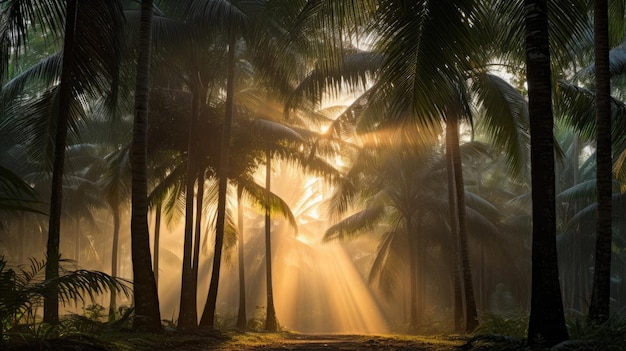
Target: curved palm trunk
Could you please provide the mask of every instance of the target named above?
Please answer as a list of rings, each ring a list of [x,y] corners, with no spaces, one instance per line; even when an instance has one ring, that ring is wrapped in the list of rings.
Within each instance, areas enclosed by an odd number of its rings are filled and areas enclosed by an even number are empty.
[[[550,347],[568,338],[564,318],[558,268],[556,242],[555,181],[554,163],[553,126],[550,55],[548,33],[547,0],[525,0],[526,46],[526,55],[531,145],[532,214],[533,220],[531,309],[529,322],[528,339],[530,345],[535,346]]]
[[[463,295],[461,283],[460,270],[461,263],[459,250],[458,227],[457,205],[455,189],[455,180],[452,150],[452,138],[447,136],[454,133],[452,124],[447,122],[446,125],[446,162],[448,193],[448,203],[450,220],[451,246],[451,251],[453,258],[452,282],[454,291],[453,296],[454,320],[455,332],[459,333],[463,333],[463,322],[464,318],[463,303]]]
[[[450,140],[456,199],[456,209],[458,221],[458,243],[462,273],[462,279],[465,296],[465,332],[470,333],[478,326],[477,314],[469,255],[467,228],[466,221],[465,193],[459,145],[459,124],[458,117],[453,114],[448,119],[446,123],[450,124],[449,130],[452,132],[446,135]]]
[[[266,264],[267,311],[265,325],[265,330],[272,332],[278,331],[278,326],[274,304],[273,293],[272,268],[271,241],[271,216],[270,212],[269,199],[267,201],[265,212],[265,232]],[[266,151],[266,191],[269,193],[271,189],[271,152],[269,148]]]
[[[62,209],[62,193],[65,153],[69,115],[69,109],[72,97],[72,70],[74,65],[73,61],[77,7],[77,0],[67,0],[61,80],[59,86],[59,107],[57,116],[52,179],[47,246],[47,262],[45,272],[45,279],[50,280],[58,277],[59,261],[60,226]],[[52,286],[49,294],[44,297],[43,321],[47,323],[58,323],[58,287]]]
[[[589,319],[594,322],[601,323],[608,320],[609,315],[611,259],[612,231],[612,157],[610,85],[608,28],[608,0],[595,0],[594,31],[595,44],[596,106],[597,146],[596,150],[597,168],[597,173],[596,177],[598,214],[597,218],[595,263],[593,287],[589,312]]]
[[[239,184],[237,190],[238,218],[239,239],[238,242],[238,257],[239,289],[239,300],[238,317],[236,325],[239,330],[246,330],[247,328],[246,301],[245,290],[245,271],[244,248],[244,228],[242,198],[243,187]]]
[[[210,284],[207,299],[200,322],[200,326],[213,329],[219,281],[224,234],[226,211],[226,203],[228,180],[229,161],[231,133],[233,116],[234,92],[235,50],[236,39],[234,26],[231,26],[229,33],[228,57],[227,62],[228,67],[227,78],[227,88],[224,125],[222,133],[218,193],[218,202],[215,243],[212,272]]]
[[[135,113],[133,127],[133,138],[131,151],[132,187],[131,246],[134,283],[134,303],[136,316],[133,323],[133,328],[144,328],[155,330],[161,330],[159,302],[152,266],[147,216],[148,203],[147,198],[147,137],[150,63],[151,55],[151,35],[153,4],[153,0],[142,0],[141,8],[140,29],[139,54],[137,65],[137,72],[135,98]]]
[[[111,276],[116,277],[118,276],[118,246],[119,242],[120,220],[120,211],[118,205],[112,206],[113,218],[113,239],[111,251]],[[112,288],[110,292],[109,313],[108,317],[109,321],[114,321],[116,316],[116,312],[117,308],[116,303],[116,290]]]

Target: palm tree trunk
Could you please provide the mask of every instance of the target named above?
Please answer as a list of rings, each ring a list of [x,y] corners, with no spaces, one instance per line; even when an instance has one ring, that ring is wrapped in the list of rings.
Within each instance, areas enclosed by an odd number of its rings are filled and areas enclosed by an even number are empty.
[[[185,222],[183,252],[181,292],[180,299],[180,309],[178,325],[178,330],[193,330],[197,328],[197,304],[195,296],[197,296],[196,286],[193,276],[193,266],[192,262],[193,258],[194,199],[196,176],[197,172],[196,167],[195,148],[195,131],[197,127],[199,95],[194,93],[192,99],[192,111],[189,126],[188,135],[186,197]]]
[[[417,234],[414,229],[411,215],[406,213],[405,218],[409,249],[409,266],[410,298],[410,315],[409,326],[413,328],[417,327],[418,321],[417,289],[417,271],[418,267],[417,252],[417,243],[416,236]]]
[[[199,267],[200,248],[202,233],[202,219],[205,181],[204,176],[204,172],[201,171],[198,176],[197,183],[198,181],[196,200],[196,208],[195,229],[193,250],[192,269],[193,297],[194,301],[197,301],[197,291]],[[197,302],[193,304],[196,311],[197,311]],[[204,166],[200,166],[201,170]],[[195,314],[197,319],[197,312]]]
[[[608,25],[608,0],[595,0],[594,25],[596,93],[595,92],[596,108],[597,145],[596,149],[597,171],[596,179],[597,193],[597,210],[596,247],[594,277],[589,314],[589,319],[594,322],[599,323],[605,322],[609,317],[610,285],[612,241],[612,157],[610,83]]]
[[[45,279],[50,280],[58,277],[60,252],[59,252],[62,205],[62,193],[65,153],[70,104],[72,99],[72,90],[73,86],[72,75],[74,52],[75,33],[77,9],[77,0],[66,0],[66,13],[61,80],[59,86],[59,108],[57,112],[56,130],[50,204],[47,246],[47,262],[45,272]],[[49,294],[44,297],[44,304],[43,321],[47,323],[58,323],[58,288],[53,286]]]
[[[239,184],[237,190],[238,218],[238,228],[239,232],[238,249],[239,295],[239,303],[237,325],[238,330],[247,330],[246,300],[245,287],[245,271],[244,248],[244,223],[243,214],[242,197],[243,187]]]
[[[118,245],[119,241],[120,221],[120,213],[119,206],[116,205],[111,207],[113,214],[113,239],[111,251],[111,276],[116,277],[118,276]],[[116,303],[116,293],[115,289],[111,289],[110,293],[109,312],[108,317],[109,321],[114,321],[117,308]]]
[[[213,329],[219,281],[223,245],[226,211],[226,203],[228,180],[230,142],[233,116],[234,95],[235,51],[236,37],[234,25],[231,25],[228,35],[229,37],[227,66],[227,86],[224,124],[222,134],[220,160],[218,194],[218,201],[215,243],[212,272],[210,284],[207,299],[200,322],[200,326]]]
[[[161,205],[159,202],[156,207],[155,214],[155,226],[154,233],[153,256],[153,269],[155,280],[155,284],[157,287],[157,292],[158,290],[159,266],[160,241],[161,214]]]
[[[153,0],[142,0],[141,8],[139,54],[137,65],[137,72],[135,98],[135,113],[133,127],[133,138],[131,151],[132,185],[131,246],[134,283],[134,303],[136,316],[133,323],[133,328],[144,328],[155,330],[161,330],[159,301],[152,267],[147,216],[148,203],[147,198],[147,138],[150,64],[151,54],[151,34],[153,7]]]
[[[458,219],[456,207],[455,179],[452,152],[452,138],[450,137],[454,131],[451,123],[446,122],[446,162],[448,190],[448,202],[451,238],[451,252],[453,256],[453,266],[452,275],[454,291],[453,296],[454,318],[455,332],[459,333],[463,333],[463,322],[464,318],[463,301],[463,294],[460,273],[460,268],[461,264],[460,260],[458,232]]]
[[[424,231],[422,230],[423,224],[423,219],[418,212],[416,215],[416,226],[415,230],[417,249],[416,247],[417,265],[416,270],[418,275],[417,278],[417,293],[418,301],[417,305],[418,317],[424,320],[427,316],[427,309],[426,305],[427,297],[427,247],[427,242]]]
[[[533,222],[531,307],[528,334],[528,342],[532,346],[550,347],[568,338],[568,334],[565,326],[558,268],[556,242],[555,178],[554,159],[552,97],[550,57],[548,31],[547,0],[525,0],[526,46],[526,56],[531,145],[532,214]]]
[[[278,326],[275,309],[273,295],[272,265],[271,242],[271,213],[269,201],[269,194],[265,210],[265,227],[266,269],[267,308],[265,326],[265,330],[272,332],[276,332],[278,330]],[[266,190],[268,194],[271,190],[271,162],[272,154],[269,146],[266,151]]]
[[[477,313],[469,255],[469,247],[466,220],[465,193],[459,144],[459,123],[458,118],[455,114],[451,114],[446,123],[450,123],[450,144],[452,148],[452,161],[454,173],[454,179],[456,198],[456,209],[458,221],[458,243],[462,273],[462,279],[465,296],[465,332],[469,333],[473,332],[478,325]]]

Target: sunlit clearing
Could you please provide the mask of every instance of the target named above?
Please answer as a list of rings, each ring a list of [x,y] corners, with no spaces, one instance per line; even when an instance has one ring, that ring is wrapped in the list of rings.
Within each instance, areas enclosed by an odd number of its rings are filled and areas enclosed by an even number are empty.
[[[306,234],[301,234],[295,239],[281,233],[281,237],[273,246],[275,251],[274,288],[277,313],[280,322],[286,329],[309,333],[386,333],[387,327],[384,318],[366,283],[341,245],[337,244],[320,244],[319,239]]]
[[[273,214],[271,227],[274,300],[278,321],[283,330],[305,333],[342,333],[383,334],[388,332],[387,323],[381,309],[373,295],[371,288],[341,242],[326,243],[320,243],[328,224],[324,202],[330,191],[320,179],[302,175],[302,170],[293,168],[276,160],[272,165],[272,191],[280,196],[288,203],[298,222],[298,232],[287,224],[286,220],[277,214]],[[244,235],[246,298],[247,319],[251,328],[262,328],[266,312],[266,279],[264,229],[265,223],[263,211],[249,207],[245,211]],[[180,294],[180,254],[182,250],[181,235],[162,234],[161,239],[161,260],[159,286],[162,315],[164,319],[177,320]],[[218,296],[216,323],[228,327],[234,324],[239,304],[239,285],[237,251],[224,252]],[[211,273],[211,261],[214,229],[209,229],[210,238],[202,244],[199,270],[198,299],[198,312],[202,314]],[[260,184],[264,183],[264,169],[255,180]],[[182,233],[182,221],[173,232]]]
[[[290,181],[276,181],[271,189],[289,203],[299,223],[298,235],[278,217],[273,221],[272,234],[273,273],[274,301],[279,322],[284,329],[307,333],[384,333],[388,331],[385,319],[365,280],[361,275],[341,243],[321,243],[324,232],[328,225],[324,203],[327,190],[320,179],[300,175],[301,170],[295,170],[276,162],[273,175]],[[263,288],[257,290],[257,306],[265,306],[265,285],[262,281]],[[258,275],[265,276],[262,270]]]

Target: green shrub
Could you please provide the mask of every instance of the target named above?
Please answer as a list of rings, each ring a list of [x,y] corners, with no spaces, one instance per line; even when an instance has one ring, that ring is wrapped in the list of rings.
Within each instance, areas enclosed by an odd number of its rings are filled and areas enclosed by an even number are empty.
[[[527,334],[529,319],[528,313],[517,309],[516,311],[505,314],[483,313],[479,316],[480,326],[475,330],[475,334],[484,334],[505,335],[517,338],[525,338]]]
[[[584,317],[569,320],[567,324],[571,340],[562,344],[567,347],[567,350],[603,350],[601,351],[623,350],[626,343],[626,316],[617,314],[611,317],[607,322],[600,324],[589,323]]]

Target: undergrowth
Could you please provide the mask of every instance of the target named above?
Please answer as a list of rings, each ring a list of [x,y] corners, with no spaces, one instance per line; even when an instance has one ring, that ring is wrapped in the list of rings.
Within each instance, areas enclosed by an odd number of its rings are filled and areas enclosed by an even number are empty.
[[[625,349],[626,341],[626,314],[615,314],[607,322],[600,324],[589,323],[584,316],[568,319],[567,326],[570,338],[552,347],[540,348],[540,350],[563,351],[621,351]],[[460,349],[476,351],[481,350],[498,351],[531,350],[526,345],[526,341],[528,321],[528,315],[520,311],[514,315],[504,316],[489,314],[481,314],[481,323],[474,336]]]

